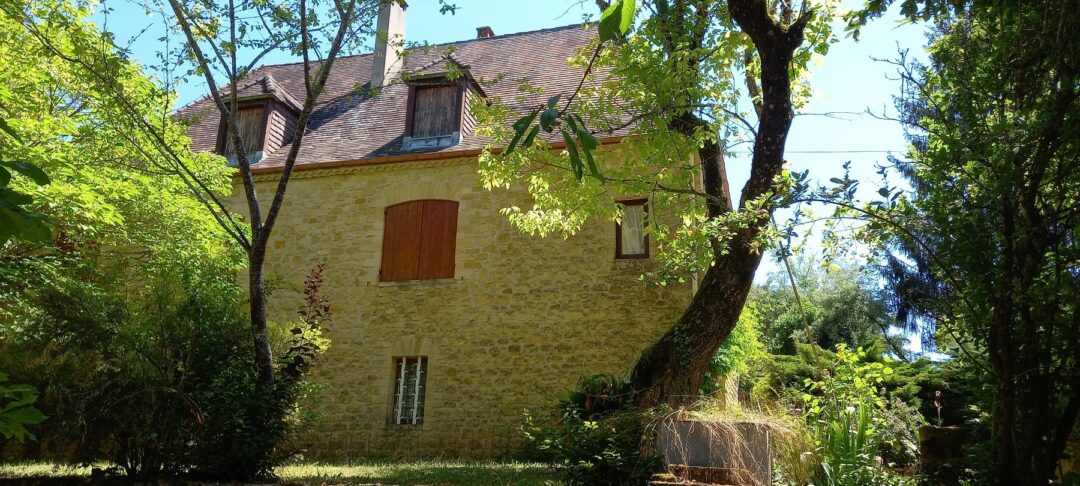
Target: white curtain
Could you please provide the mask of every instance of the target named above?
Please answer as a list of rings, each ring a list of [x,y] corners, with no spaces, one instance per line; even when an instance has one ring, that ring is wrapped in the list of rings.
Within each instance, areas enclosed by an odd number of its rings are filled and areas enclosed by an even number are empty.
[[[645,253],[644,229],[645,227],[644,216],[644,205],[628,205],[624,207],[621,225],[622,255],[637,255]]]

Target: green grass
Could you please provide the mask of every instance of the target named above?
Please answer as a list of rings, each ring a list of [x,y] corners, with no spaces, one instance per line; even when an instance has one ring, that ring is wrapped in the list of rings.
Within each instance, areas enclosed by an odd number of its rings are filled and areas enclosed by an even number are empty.
[[[91,472],[92,466],[83,466],[64,464],[37,462],[26,463],[22,462],[18,463],[6,463],[0,462],[0,479],[60,478],[69,477],[89,477]]]
[[[296,463],[282,466],[276,470],[282,484],[325,485],[357,485],[378,484],[382,485],[481,486],[556,486],[560,484],[543,464],[507,462],[453,462],[431,461],[397,462],[382,461],[351,464]],[[0,479],[88,478],[92,468],[50,463],[0,463]]]

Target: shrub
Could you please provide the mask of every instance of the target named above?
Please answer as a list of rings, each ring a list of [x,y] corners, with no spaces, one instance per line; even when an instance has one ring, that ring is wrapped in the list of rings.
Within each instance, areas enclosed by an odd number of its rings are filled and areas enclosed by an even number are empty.
[[[30,385],[5,385],[8,376],[0,371],[0,435],[7,439],[21,441],[27,438],[34,439],[34,435],[25,426],[37,424],[43,421],[45,417],[40,411],[32,406],[37,399],[37,390]]]
[[[759,338],[759,322],[758,311],[752,306],[747,306],[742,312],[736,326],[715,354],[706,373],[701,392],[704,396],[712,394],[722,389],[722,379],[733,373],[743,374],[751,370],[750,363],[759,362],[766,356],[765,348]]]
[[[887,427],[896,414],[912,409],[887,407],[882,387],[886,377],[893,374],[893,369],[880,362],[867,362],[864,350],[850,351],[843,345],[838,345],[835,360],[824,379],[816,381],[805,379],[805,392],[802,397],[815,455],[820,464],[820,469],[812,482],[816,485],[860,485],[893,484],[897,482],[875,463],[883,446],[890,440],[914,441],[914,430],[902,431],[899,438],[889,433]]]
[[[643,453],[643,439],[648,418],[646,414],[632,407],[625,380],[602,375],[583,379],[578,389],[559,405],[551,417],[541,421],[527,413],[523,432],[528,442],[528,454],[534,458],[550,464],[568,485],[643,485],[661,463],[654,453]]]
[[[242,293],[231,270],[193,266],[150,274],[136,285],[122,272],[99,265],[79,265],[48,273],[48,285],[35,285],[36,291],[25,300],[33,310],[0,341],[0,366],[41,390],[40,408],[52,417],[39,432],[43,440],[54,452],[75,444],[75,459],[88,462],[104,459],[116,463],[121,471],[132,478],[179,476],[221,480],[249,480],[269,477],[282,454],[276,448],[295,423],[298,398],[310,388],[301,380],[311,361],[327,344],[319,335],[320,318],[291,325],[293,338],[275,344],[281,358],[276,389],[268,395],[256,391],[249,323],[241,306]]]

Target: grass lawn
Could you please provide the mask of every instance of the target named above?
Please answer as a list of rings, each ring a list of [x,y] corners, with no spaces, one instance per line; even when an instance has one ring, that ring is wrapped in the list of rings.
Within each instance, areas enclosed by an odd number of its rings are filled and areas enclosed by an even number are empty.
[[[339,464],[298,463],[281,466],[276,470],[282,484],[329,485],[345,484],[352,485],[378,484],[382,485],[481,486],[557,486],[559,483],[543,464],[510,462],[453,462],[423,461],[419,462],[363,462],[349,465]],[[88,478],[92,468],[48,463],[0,463],[0,480],[13,479]]]

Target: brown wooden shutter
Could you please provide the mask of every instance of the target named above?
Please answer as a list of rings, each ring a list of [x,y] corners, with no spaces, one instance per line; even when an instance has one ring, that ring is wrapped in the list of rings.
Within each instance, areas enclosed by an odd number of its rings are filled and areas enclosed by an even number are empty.
[[[458,86],[454,85],[441,85],[417,87],[415,91],[412,137],[419,138],[451,135],[457,129],[459,113],[457,103]]]
[[[243,107],[236,112],[236,119],[246,155],[250,156],[255,154],[256,152],[263,151],[264,135],[264,128],[265,112],[262,105],[255,107]],[[232,138],[229,134],[226,125],[224,134],[226,147],[225,156],[233,155],[235,152],[232,142]]]
[[[458,206],[458,202],[443,200],[425,200],[423,204],[423,212],[419,253],[419,261],[417,278],[421,279],[454,278]]]
[[[411,201],[388,207],[385,212],[384,237],[382,251],[382,261],[380,275],[380,281],[396,281],[417,279],[421,240],[421,224],[424,205],[424,201]]]

